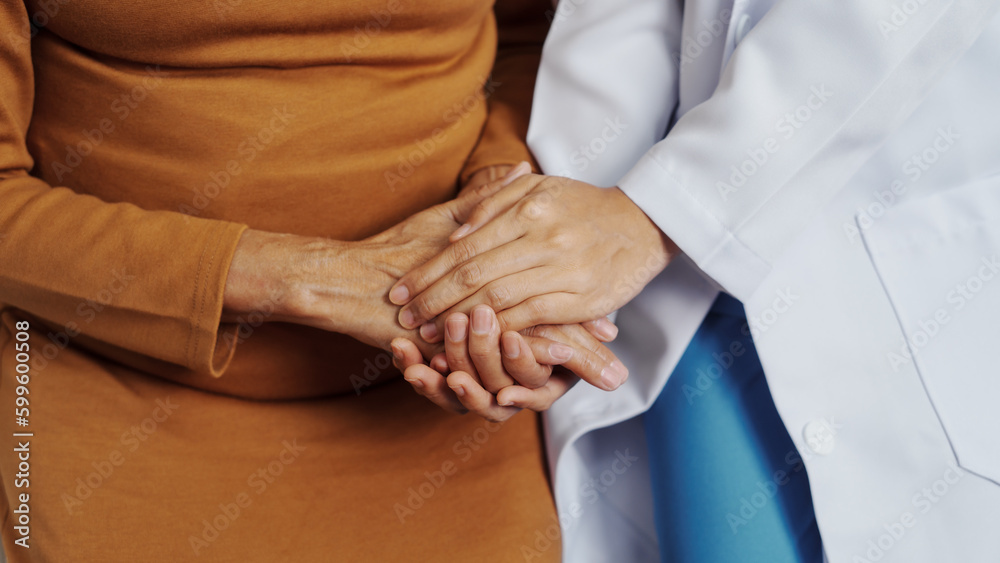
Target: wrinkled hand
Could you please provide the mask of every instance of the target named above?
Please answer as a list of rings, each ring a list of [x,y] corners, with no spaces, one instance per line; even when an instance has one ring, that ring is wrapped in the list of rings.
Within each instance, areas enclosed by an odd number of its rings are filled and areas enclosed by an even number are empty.
[[[443,319],[453,312],[469,312],[475,305],[486,304],[498,312],[501,329],[517,331],[540,324],[570,324],[600,318],[623,306],[663,269],[679,250],[619,188],[601,188],[565,178],[532,175],[521,177],[478,204],[466,223],[449,237],[453,243],[439,255],[402,277],[389,294],[391,302],[404,306],[398,315],[401,326],[412,329],[433,320],[420,333],[430,341],[439,341]]]
[[[251,230],[245,232],[238,245],[228,274],[224,297],[224,318],[261,310],[272,310],[269,321],[295,323],[349,335],[365,343],[388,350],[392,339],[401,336],[416,338],[416,331],[402,329],[396,321],[398,307],[390,303],[386,296],[391,286],[404,274],[442,251],[448,244],[448,236],[468,215],[476,204],[501,187],[502,182],[481,186],[456,199],[418,213],[382,233],[358,242],[346,242],[320,238]],[[421,342],[422,351],[430,357],[442,348]]]

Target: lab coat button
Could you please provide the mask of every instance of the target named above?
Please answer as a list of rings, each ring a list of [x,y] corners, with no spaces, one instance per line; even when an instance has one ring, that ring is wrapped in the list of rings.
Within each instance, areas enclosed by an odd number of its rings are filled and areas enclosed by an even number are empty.
[[[813,453],[820,455],[827,455],[831,453],[834,447],[834,432],[830,425],[824,420],[814,420],[806,424],[803,429],[803,436],[806,444]]]

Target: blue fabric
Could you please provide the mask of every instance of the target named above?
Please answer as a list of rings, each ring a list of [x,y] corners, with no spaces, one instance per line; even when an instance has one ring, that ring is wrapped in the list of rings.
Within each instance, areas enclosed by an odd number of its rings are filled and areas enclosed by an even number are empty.
[[[649,445],[656,525],[663,563],[770,562],[821,563],[822,549],[805,467],[775,408],[749,333],[742,303],[723,293],[714,304],[655,403],[643,417]]]

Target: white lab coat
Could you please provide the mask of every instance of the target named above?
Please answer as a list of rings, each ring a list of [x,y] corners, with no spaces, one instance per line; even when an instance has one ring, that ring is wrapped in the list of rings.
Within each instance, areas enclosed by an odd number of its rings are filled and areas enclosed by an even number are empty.
[[[621,333],[614,349],[632,370],[628,384],[611,394],[580,384],[552,408],[546,419],[549,453],[567,563],[658,561],[642,425],[636,417],[652,404],[721,287],[744,302],[775,404],[807,468],[824,549],[830,562],[1000,562],[1000,367],[996,352],[1000,338],[1000,24],[995,0],[930,0],[563,0],[556,9],[537,84],[529,142],[545,172],[621,188],[686,252],[618,314]],[[737,498],[719,513],[753,518]],[[524,552],[545,547],[537,536]]]

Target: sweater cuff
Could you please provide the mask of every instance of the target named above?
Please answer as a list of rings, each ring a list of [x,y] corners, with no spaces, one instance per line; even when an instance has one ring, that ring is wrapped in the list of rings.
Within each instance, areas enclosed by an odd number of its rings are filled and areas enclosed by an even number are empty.
[[[199,261],[190,319],[190,330],[187,346],[187,367],[198,373],[208,374],[214,377],[221,377],[230,363],[235,353],[238,325],[221,323],[225,288],[229,269],[237,245],[247,225],[219,221],[209,236],[210,243],[205,246]]]

